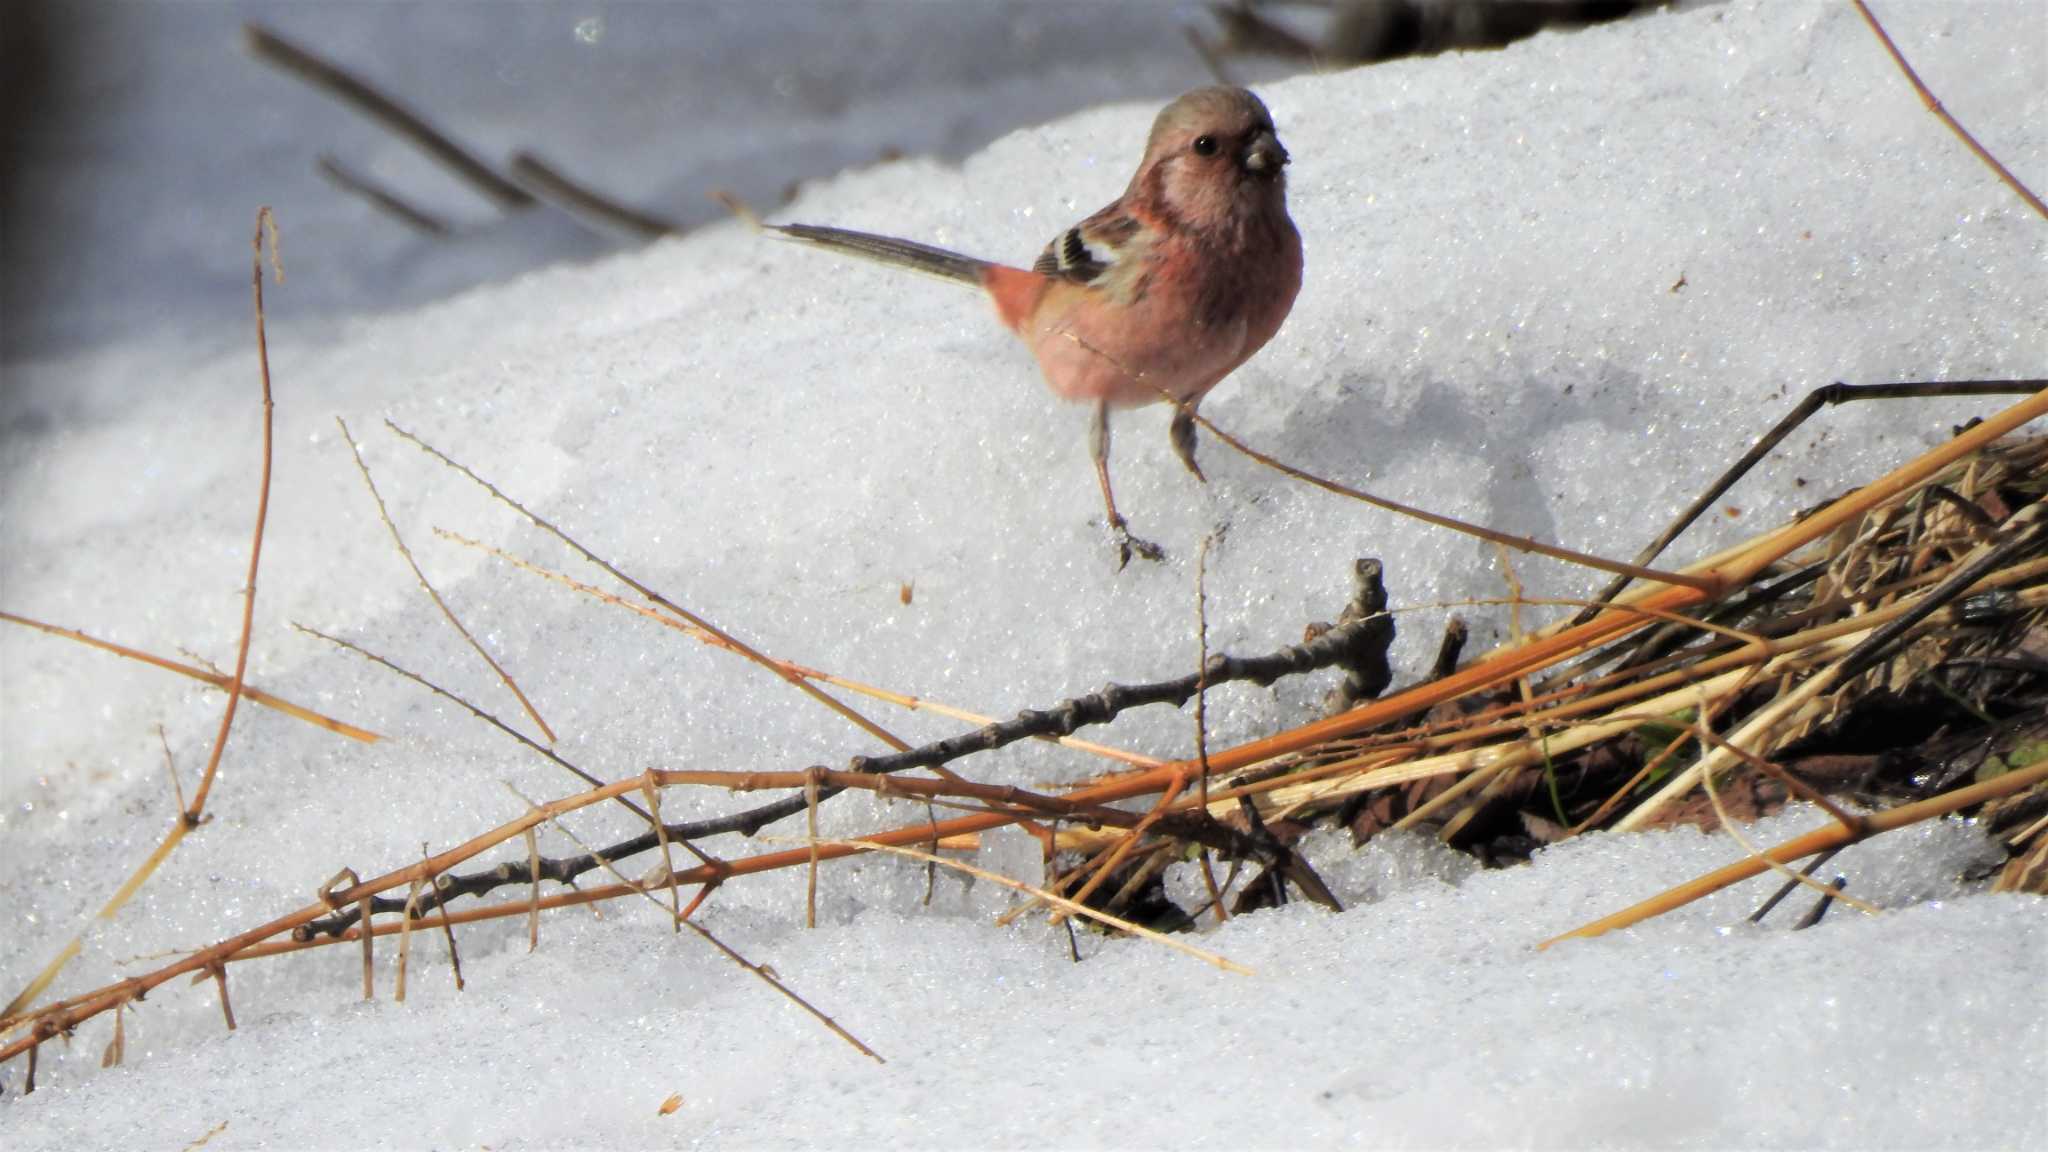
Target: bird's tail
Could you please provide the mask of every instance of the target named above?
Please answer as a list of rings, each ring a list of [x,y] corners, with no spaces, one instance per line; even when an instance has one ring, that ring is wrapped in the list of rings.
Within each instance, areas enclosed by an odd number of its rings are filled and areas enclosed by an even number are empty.
[[[767,225],[770,230],[787,237],[831,250],[909,269],[937,277],[982,287],[992,263],[943,249],[906,240],[849,230],[803,224]]]

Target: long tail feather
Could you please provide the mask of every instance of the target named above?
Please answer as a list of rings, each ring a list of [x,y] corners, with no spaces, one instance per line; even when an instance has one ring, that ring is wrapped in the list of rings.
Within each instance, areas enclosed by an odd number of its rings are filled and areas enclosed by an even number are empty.
[[[901,239],[842,229],[802,224],[768,225],[770,230],[788,237],[835,251],[913,270],[934,276],[980,287],[984,284],[984,275],[993,265],[989,262],[939,248]]]

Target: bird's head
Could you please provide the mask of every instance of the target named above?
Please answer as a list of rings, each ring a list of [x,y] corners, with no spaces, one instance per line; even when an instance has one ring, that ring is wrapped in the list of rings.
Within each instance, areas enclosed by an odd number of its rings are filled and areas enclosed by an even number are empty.
[[[1133,182],[1133,190],[1153,200],[1161,209],[1197,228],[1222,225],[1264,212],[1284,211],[1287,152],[1278,139],[1269,112],[1257,96],[1239,87],[1217,86],[1190,91],[1166,107],[1156,118],[1148,139],[1145,157]]]

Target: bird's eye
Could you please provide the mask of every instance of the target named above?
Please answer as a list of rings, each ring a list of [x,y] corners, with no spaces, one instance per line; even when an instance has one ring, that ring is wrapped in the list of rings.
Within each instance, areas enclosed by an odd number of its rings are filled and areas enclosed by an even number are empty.
[[[1218,143],[1215,137],[1211,135],[1203,135],[1196,138],[1193,144],[1193,149],[1197,154],[1205,157],[1214,155],[1218,150]]]

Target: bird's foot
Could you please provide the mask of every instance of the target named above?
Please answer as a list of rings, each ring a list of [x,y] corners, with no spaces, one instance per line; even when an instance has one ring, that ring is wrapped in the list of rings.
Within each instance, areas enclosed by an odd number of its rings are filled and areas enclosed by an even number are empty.
[[[1206,478],[1196,460],[1197,427],[1190,412],[1186,409],[1176,410],[1169,429],[1172,446],[1188,471],[1200,482],[1206,483]]]
[[[1116,550],[1118,561],[1117,569],[1120,573],[1127,567],[1134,553],[1145,560],[1159,562],[1164,560],[1166,552],[1158,545],[1138,537],[1129,532],[1126,522],[1120,516],[1111,520],[1109,526],[1112,542]]]

